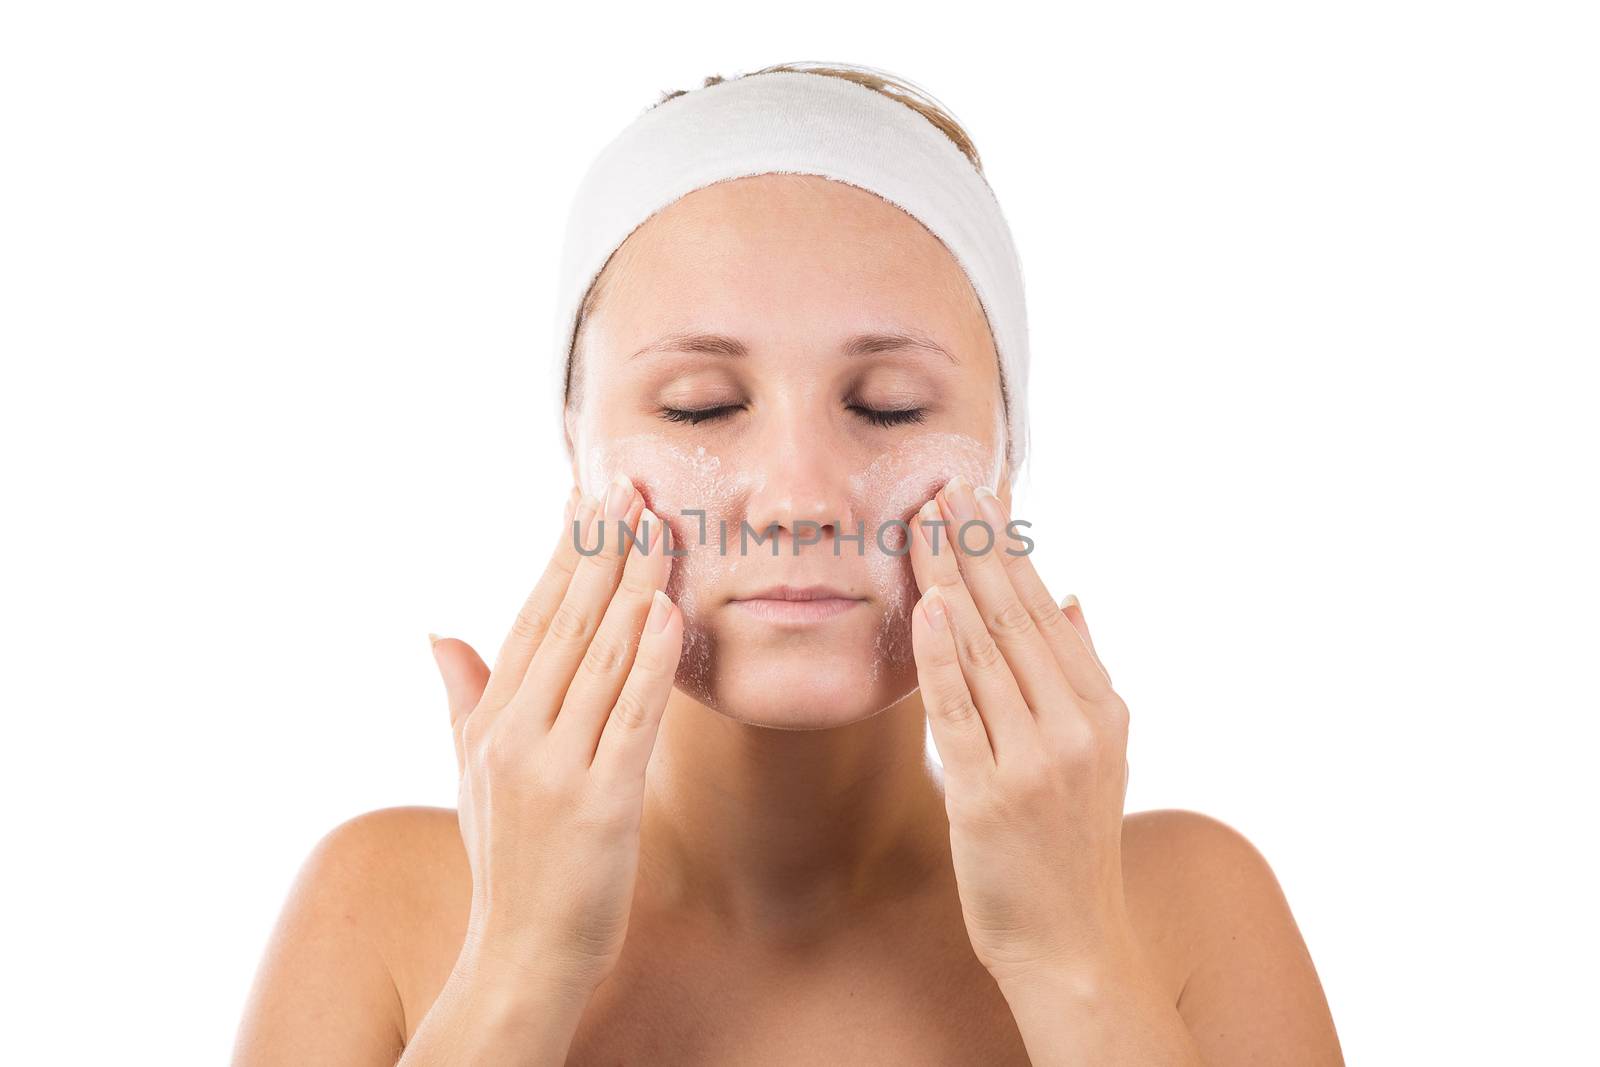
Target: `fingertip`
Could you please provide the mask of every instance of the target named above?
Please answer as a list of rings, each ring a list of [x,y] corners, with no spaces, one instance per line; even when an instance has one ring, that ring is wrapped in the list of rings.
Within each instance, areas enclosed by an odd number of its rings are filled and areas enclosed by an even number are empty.
[[[645,554],[650,555],[658,554],[657,549],[664,549],[664,522],[646,505],[640,511],[637,522]],[[662,550],[659,554],[666,554]]]
[[[660,588],[653,591],[651,607],[646,622],[646,631],[652,634],[658,634],[662,632],[670,621],[673,608],[672,602]]]
[[[1062,610],[1074,627],[1082,636],[1092,649],[1093,643],[1084,613],[1077,597],[1073,594],[1068,594],[1061,602]]]
[[[592,494],[582,493],[579,497],[572,517],[567,524],[570,529],[570,538],[576,546],[580,537],[589,532],[592,523],[600,509],[600,500]]]
[[[628,487],[632,493],[625,516],[625,520],[630,520],[636,532],[643,513],[648,510],[643,497],[630,482]]]
[[[450,638],[435,637],[431,647],[436,664],[448,685],[453,668],[453,657]]]

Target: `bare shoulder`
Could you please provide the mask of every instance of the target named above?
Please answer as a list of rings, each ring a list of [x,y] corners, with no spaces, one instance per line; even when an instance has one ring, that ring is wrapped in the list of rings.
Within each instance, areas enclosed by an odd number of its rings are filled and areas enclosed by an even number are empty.
[[[1208,928],[1226,920],[1227,907],[1219,910],[1218,903],[1239,904],[1277,892],[1276,878],[1263,855],[1245,835],[1227,823],[1201,812],[1179,809],[1158,809],[1129,814],[1124,818],[1122,843],[1125,891],[1132,916],[1170,968],[1187,978],[1196,961],[1196,953],[1204,951]]]
[[[1207,896],[1268,893],[1277,891],[1276,879],[1265,857],[1243,833],[1223,821],[1199,812],[1181,809],[1158,809],[1126,815],[1123,824],[1123,850],[1125,875],[1138,882],[1139,889],[1170,898],[1174,890],[1181,890],[1181,898],[1167,901],[1170,905],[1180,907],[1197,893]]]
[[[348,819],[328,832],[317,847],[362,868],[366,874],[391,876],[400,884],[418,884],[417,872],[390,867],[390,861],[401,857],[429,865],[464,861],[455,809],[429,806],[397,806],[370,811]]]
[[[464,878],[470,879],[454,809],[425,806],[403,806],[374,810],[350,818],[329,831],[316,846],[307,865],[317,867],[328,890],[364,906],[374,918],[393,920],[413,917],[415,910],[435,907],[442,896],[452,896]]]
[[[1219,1062],[1244,1062],[1268,1049],[1303,1064],[1341,1064],[1342,1059],[1329,1010],[1317,973],[1274,870],[1259,848],[1238,829],[1212,816],[1182,809],[1161,809],[1126,815],[1123,828],[1124,881],[1130,914],[1149,955],[1167,983],[1177,990],[1175,1003],[1209,1058]]]
[[[328,886],[364,917],[369,939],[381,951],[408,1018],[405,1032],[409,1035],[417,1020],[411,1017],[420,998],[428,1004],[454,963],[462,943],[471,895],[471,876],[455,809],[424,806],[383,808],[354,817],[332,830],[317,847],[327,852]]]
[[[308,852],[283,906],[258,970],[236,1040],[234,1064],[366,1062],[392,1062],[413,1027],[408,1017],[418,984],[426,985],[442,963],[447,973],[459,949],[464,922],[463,897],[470,900],[470,876],[452,808],[397,807],[371,811],[346,820],[325,833]]]

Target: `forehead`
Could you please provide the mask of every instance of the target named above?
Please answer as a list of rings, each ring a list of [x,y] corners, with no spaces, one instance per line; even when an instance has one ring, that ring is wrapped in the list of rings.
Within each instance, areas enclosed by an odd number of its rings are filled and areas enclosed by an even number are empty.
[[[967,353],[992,348],[981,306],[955,257],[920,222],[872,192],[818,176],[774,174],[725,181],[691,192],[650,219],[630,236],[607,267],[598,316],[608,319],[606,331],[625,343],[637,330],[656,334],[665,329],[712,329],[759,338],[781,328],[794,335],[894,327],[920,329]]]

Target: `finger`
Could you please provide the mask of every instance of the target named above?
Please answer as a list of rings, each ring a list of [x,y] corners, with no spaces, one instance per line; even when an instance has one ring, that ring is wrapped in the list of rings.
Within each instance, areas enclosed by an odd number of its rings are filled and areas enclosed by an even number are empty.
[[[582,658],[551,731],[549,743],[570,746],[570,753],[587,765],[593,762],[600,735],[630,672],[648,613],[652,610],[655,592],[666,585],[669,560],[662,548],[662,523],[647,507],[640,512],[636,537],[631,537],[622,576],[595,635]]]
[[[604,511],[595,517],[583,537],[583,550],[568,588],[549,618],[548,628],[511,703],[525,712],[524,722],[546,733],[553,726],[581,660],[593,640],[631,554],[631,542],[620,534],[623,526],[636,529],[643,502],[633,484],[619,473],[606,492]]]
[[[656,590],[633,663],[625,683],[604,725],[590,769],[599,787],[610,792],[641,789],[664,710],[670,696],[683,646],[683,615],[662,590]]]
[[[486,706],[497,709],[508,702],[522,683],[534,654],[549,627],[549,620],[564,596],[580,558],[577,546],[580,532],[586,530],[599,505],[593,497],[581,495],[575,486],[569,497],[561,535],[541,577],[523,604],[499,652],[485,692]]]
[[[912,567],[921,590],[939,589],[964,678],[987,729],[996,762],[1006,762],[1009,753],[1020,753],[1038,744],[1037,726],[1000,648],[989,633],[963,579],[947,536],[950,529],[940,513],[937,500],[929,500],[916,516],[911,544]]]
[[[461,640],[430,635],[433,655],[446,690],[452,733],[454,738],[459,774],[464,768],[464,756],[462,729],[469,714],[479,702],[490,676],[490,670],[472,647]]]
[[[1108,685],[1113,684],[1108,670],[1104,665],[1096,649],[1078,598],[1073,594],[1068,594],[1061,602],[1062,611],[1070,620],[1089,649],[1102,673],[1105,674]]]
[[[1004,562],[1014,590],[1034,620],[1035,624],[1054,654],[1062,674],[1077,695],[1084,700],[1095,701],[1105,699],[1111,692],[1109,680],[1081,636],[1048,590],[1031,562],[1031,554],[1020,552],[1008,545],[997,552],[998,558]],[[978,492],[977,496],[980,513],[998,530],[1006,531],[1009,517],[1003,505],[992,493]]]
[[[1013,588],[999,549],[1004,530],[979,513],[977,499],[967,478],[957,475],[935,497],[947,522],[951,551],[983,623],[1005,657],[1025,701],[1035,715],[1052,714],[1072,693],[1052,649]]]
[[[970,782],[995,766],[994,749],[962,672],[956,645],[948,623],[948,611],[937,586],[926,592],[912,613],[912,640],[921,697],[940,759],[949,777]]]

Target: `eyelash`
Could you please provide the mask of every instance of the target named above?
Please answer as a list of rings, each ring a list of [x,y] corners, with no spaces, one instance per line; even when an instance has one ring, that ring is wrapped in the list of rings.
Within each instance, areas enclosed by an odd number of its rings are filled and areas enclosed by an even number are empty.
[[[923,422],[927,417],[927,408],[889,409],[876,409],[854,404],[846,407],[874,425],[884,427]],[[701,409],[686,409],[662,408],[660,416],[667,421],[694,425],[721,418],[731,413],[742,409],[742,405],[724,405],[716,407]]]
[[[901,409],[874,409],[859,405],[848,405],[849,409],[855,412],[875,425],[884,427],[923,422],[927,417],[927,409],[922,407]]]
[[[662,418],[671,422],[697,424],[719,418],[734,411],[742,409],[740,405],[725,405],[716,407],[701,409],[685,409],[663,408],[660,413]]]

